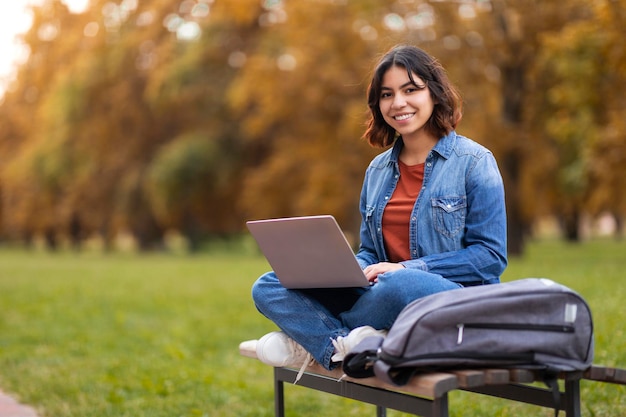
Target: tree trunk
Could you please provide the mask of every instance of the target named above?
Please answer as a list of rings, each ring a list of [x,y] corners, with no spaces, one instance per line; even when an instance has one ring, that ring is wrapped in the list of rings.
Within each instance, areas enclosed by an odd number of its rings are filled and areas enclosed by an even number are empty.
[[[184,216],[182,224],[182,232],[183,236],[187,239],[188,247],[188,252],[193,254],[199,251],[201,247],[201,237],[200,228],[198,222],[193,214],[191,214],[191,210],[187,210]]]
[[[561,221],[564,234],[565,238],[568,242],[580,242],[580,232],[579,228],[580,218],[580,211],[576,208],[571,208],[570,210],[566,210],[566,213],[562,217]]]
[[[512,256],[520,256],[523,254],[525,238],[525,232],[527,229],[522,213],[521,206],[521,193],[519,184],[520,170],[520,163],[521,157],[518,152],[511,150],[503,158],[503,174],[505,185],[506,204],[507,214],[507,246],[508,254]]]
[[[45,243],[47,248],[52,251],[56,251],[58,248],[58,241],[56,232],[57,231],[50,227],[45,229],[44,234],[43,233]]]
[[[520,145],[509,146],[503,156],[502,167],[505,184],[505,191],[507,198],[507,212],[508,254],[512,256],[519,256],[523,254],[525,236],[525,232],[528,228],[522,212],[522,201],[521,172],[523,164],[523,151]],[[516,144],[523,144],[523,139],[519,132],[524,132],[522,113],[522,100],[524,88],[524,79],[525,67],[521,64],[513,64],[502,67],[502,117],[504,126],[512,133],[508,138]]]

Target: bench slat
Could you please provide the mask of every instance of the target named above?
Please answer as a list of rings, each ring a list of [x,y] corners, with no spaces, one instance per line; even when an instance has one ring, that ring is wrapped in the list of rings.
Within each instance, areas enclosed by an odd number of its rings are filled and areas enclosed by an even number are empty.
[[[401,387],[394,387],[392,388],[398,391],[402,391],[417,395],[433,398],[439,398],[450,391],[458,388],[459,384],[457,376],[450,373],[429,373],[415,376],[405,385]]]
[[[536,380],[534,372],[527,369],[510,369],[510,381],[520,383],[531,383]]]
[[[459,383],[459,387],[466,388],[480,386],[485,384],[485,375],[483,371],[475,370],[458,370],[452,372],[457,376]]]
[[[499,385],[508,383],[510,377],[509,370],[505,369],[486,369],[485,372],[485,385]]]
[[[603,382],[608,382],[626,385],[626,369],[613,368],[596,365],[592,366],[584,372],[583,377],[588,380]]]

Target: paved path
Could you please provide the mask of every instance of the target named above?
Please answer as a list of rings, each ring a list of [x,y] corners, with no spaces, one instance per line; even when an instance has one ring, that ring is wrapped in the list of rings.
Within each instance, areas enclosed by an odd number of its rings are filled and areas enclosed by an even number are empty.
[[[0,417],[38,417],[37,414],[33,408],[20,404],[12,398],[7,395],[0,390]]]

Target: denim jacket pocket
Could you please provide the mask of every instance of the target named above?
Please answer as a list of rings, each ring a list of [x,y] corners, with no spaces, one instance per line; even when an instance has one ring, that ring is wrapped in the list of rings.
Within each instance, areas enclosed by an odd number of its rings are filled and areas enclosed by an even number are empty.
[[[462,231],[465,226],[466,210],[467,204],[465,196],[449,196],[447,197],[437,197],[431,199],[431,203],[434,228],[441,234],[447,237],[452,237]]]

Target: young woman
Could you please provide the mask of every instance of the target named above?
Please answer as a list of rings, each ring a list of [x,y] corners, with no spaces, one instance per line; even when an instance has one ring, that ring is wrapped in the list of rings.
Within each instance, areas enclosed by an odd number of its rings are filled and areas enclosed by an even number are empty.
[[[456,133],[455,129],[461,118],[461,99],[442,67],[433,57],[417,47],[401,45],[393,48],[379,61],[368,89],[368,104],[371,114],[364,137],[375,147],[392,147],[376,157],[367,168],[360,198],[360,247],[356,256],[372,286],[363,288],[304,290],[290,290],[283,288],[273,271],[262,275],[253,286],[253,299],[259,311],[275,323],[281,330],[267,334],[259,340],[244,342],[248,348],[256,348],[258,359],[273,366],[305,366],[312,358],[328,369],[336,367],[347,353],[365,337],[385,333],[405,306],[416,299],[439,292],[470,286],[498,283],[506,264],[506,219],[503,183],[494,157],[488,149]]]

